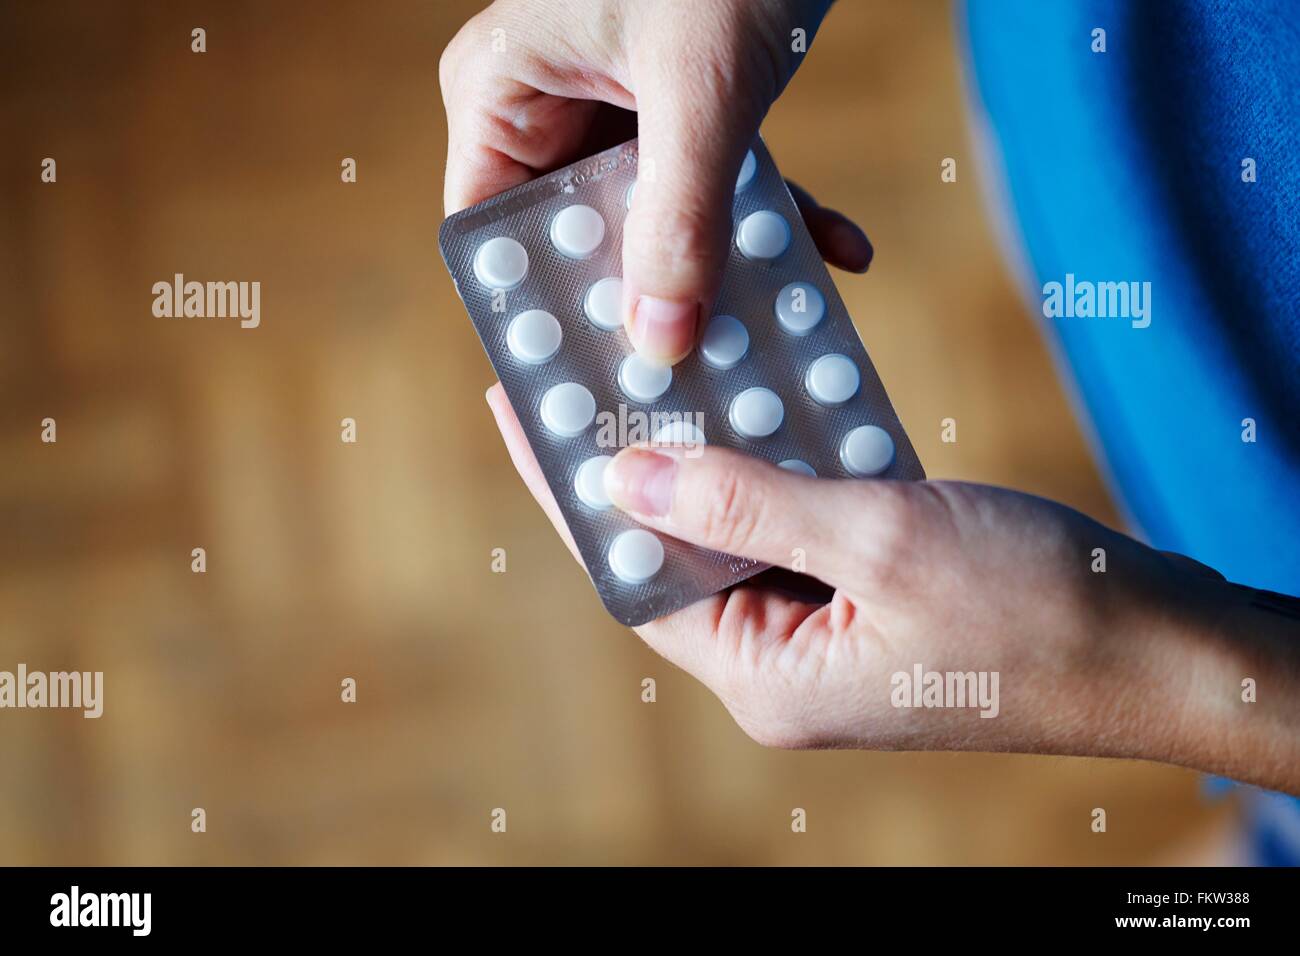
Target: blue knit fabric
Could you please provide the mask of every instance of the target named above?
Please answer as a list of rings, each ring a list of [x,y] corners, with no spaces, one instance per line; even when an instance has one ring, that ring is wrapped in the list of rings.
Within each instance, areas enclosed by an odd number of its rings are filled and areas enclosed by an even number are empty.
[[[1240,583],[1300,595],[1300,3],[1295,0],[1092,0],[970,0],[963,9],[977,128],[984,138],[993,188],[1005,202],[1011,237],[1035,308],[1041,307],[1045,282],[1151,282],[1150,326],[1139,329],[1123,318],[1043,318],[1092,431],[1114,492],[1139,531],[1156,547],[1186,553]],[[1243,419],[1254,419],[1257,441],[1243,442]],[[1272,830],[1268,847],[1270,862],[1284,857]],[[1256,182],[1242,181],[1246,159],[1253,160]],[[1097,29],[1105,30],[1105,52],[1094,52]]]
[[[1244,2],[973,0],[967,9],[972,68],[1011,205],[1040,303],[1042,284],[1073,274],[1081,280],[1152,282],[1152,320],[1148,329],[1100,318],[1044,319],[1062,348],[1120,499],[1152,544],[1200,559],[1236,581],[1290,594],[1300,593],[1300,4],[1290,0]],[[1106,53],[1091,52],[1093,28],[1106,29]],[[1245,418],[1256,420],[1257,442],[1240,440]],[[1255,159],[1258,181],[1242,182],[1244,158]]]

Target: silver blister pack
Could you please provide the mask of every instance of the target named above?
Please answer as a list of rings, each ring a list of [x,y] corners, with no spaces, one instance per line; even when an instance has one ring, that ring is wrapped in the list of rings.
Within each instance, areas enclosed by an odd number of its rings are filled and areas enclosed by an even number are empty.
[[[605,283],[589,298],[593,284],[621,274],[622,227],[637,171],[637,144],[634,140],[510,190],[448,217],[440,229],[440,251],[607,610],[622,623],[635,626],[673,612],[764,570],[765,565],[686,544],[663,535],[647,543],[644,530],[623,544],[649,544],[655,555],[610,550],[621,534],[641,526],[591,495],[599,461],[579,476],[585,462],[616,454],[621,445],[655,439],[691,443],[699,427],[707,444],[730,446],[789,468],[804,462],[821,478],[922,479],[923,469],[779,172],[761,141],[755,143],[736,183],[731,252],[712,314],[716,333],[671,370],[671,381],[658,399],[643,400],[662,387],[662,374],[620,377],[620,367],[634,351],[610,304],[617,301],[616,283]]]

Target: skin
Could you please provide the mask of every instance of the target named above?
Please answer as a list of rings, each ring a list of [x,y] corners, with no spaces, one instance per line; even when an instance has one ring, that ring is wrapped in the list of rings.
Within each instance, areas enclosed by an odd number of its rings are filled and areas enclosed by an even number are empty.
[[[702,316],[717,291],[730,240],[730,211],[737,172],[764,116],[803,58],[791,50],[790,31],[803,28],[810,44],[829,2],[773,0],[675,0],[640,2],[601,0],[500,0],[469,21],[449,44],[440,61],[440,79],[448,119],[449,143],[444,202],[448,214],[601,149],[639,136],[640,175],[634,201],[625,221],[623,257],[624,322],[636,349],[663,362],[677,362],[694,347]],[[823,250],[838,266],[864,272],[872,250],[862,230],[840,214],[822,209],[804,193],[806,215],[823,223]]]
[[[1139,758],[1178,764],[1300,794],[1300,625],[1293,609],[1233,584],[1190,559],[1153,550],[1062,505],[1006,489],[956,482],[843,481],[805,478],[726,448],[636,448],[621,450],[605,473],[613,503],[647,526],[699,545],[769,563],[775,570],[635,630],[652,648],[708,685],[751,737],[769,746],[1001,751]],[[445,198],[448,214],[633,134],[626,111],[635,109],[642,161],[655,159],[656,179],[639,185],[624,231],[625,324],[636,347],[665,361],[687,355],[714,294],[729,240],[731,194],[739,164],[767,108],[798,65],[787,38],[796,26],[814,35],[826,3],[718,0],[708,4],[602,0],[500,0],[465,25],[442,58],[441,74],[450,132]],[[999,673],[998,716],[984,719],[977,708],[894,707],[894,673],[927,670]],[[795,187],[796,200],[825,259],[839,267],[864,272],[872,253],[863,231]],[[517,470],[577,558],[565,524],[502,388],[494,385],[486,397]],[[487,53],[495,29],[505,30],[509,55]],[[1241,700],[1246,677],[1257,682],[1257,701]],[[1095,548],[1106,550],[1106,572],[1093,572]]]

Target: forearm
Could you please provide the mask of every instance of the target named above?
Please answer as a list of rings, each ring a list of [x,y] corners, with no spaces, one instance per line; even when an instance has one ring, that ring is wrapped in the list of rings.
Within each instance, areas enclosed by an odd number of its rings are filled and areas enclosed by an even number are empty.
[[[1197,576],[1177,600],[1162,594],[1141,626],[1143,631],[1127,635],[1129,653],[1121,656],[1129,672],[1122,680],[1128,709],[1118,746],[1133,752],[1116,754],[1171,762],[1277,790],[1300,794],[1300,617],[1300,602]]]

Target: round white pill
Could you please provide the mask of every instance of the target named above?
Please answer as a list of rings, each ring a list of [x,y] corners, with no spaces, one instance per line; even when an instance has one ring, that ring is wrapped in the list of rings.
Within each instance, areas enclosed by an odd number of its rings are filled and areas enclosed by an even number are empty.
[[[886,431],[874,425],[864,425],[854,429],[847,434],[841,443],[839,452],[842,463],[848,472],[857,477],[870,477],[884,472],[892,463],[894,456],[894,442]]]
[[[473,267],[476,276],[482,284],[492,289],[511,290],[522,282],[528,271],[528,253],[518,241],[506,236],[500,236],[489,240],[480,245],[474,256]]]
[[[785,252],[791,242],[791,228],[782,216],[769,210],[761,210],[746,217],[741,223],[737,231],[736,242],[739,249],[750,260],[766,261],[775,259]]]
[[[590,256],[599,246],[604,238],[605,224],[600,214],[590,206],[575,204],[566,207],[553,217],[550,228],[550,237],[558,252],[570,258],[581,259]]]
[[[735,192],[739,193],[748,187],[754,179],[757,169],[757,163],[755,155],[751,149],[746,154],[741,166],[735,188]]]
[[[772,390],[762,387],[753,387],[742,392],[732,401],[729,412],[729,420],[734,430],[743,437],[754,439],[767,437],[777,430],[783,421],[783,405],[779,397]]]
[[[513,355],[522,362],[529,364],[542,364],[550,360],[559,349],[563,337],[559,321],[550,313],[536,308],[520,313],[512,319],[507,330],[507,345]]]
[[[627,396],[635,402],[646,403],[653,402],[664,394],[672,383],[672,366],[652,362],[638,353],[632,353],[625,358],[619,367],[618,376],[619,386]]]
[[[781,289],[775,301],[775,315],[778,322],[785,331],[793,335],[800,336],[808,334],[822,319],[825,313],[825,299],[817,287],[807,282],[794,282]]]
[[[543,422],[550,431],[563,437],[573,437],[584,431],[594,419],[596,408],[595,400],[590,391],[580,384],[572,381],[552,386],[544,395],[540,407],[540,412]]]
[[[736,317],[728,315],[720,315],[714,317],[709,323],[702,338],[699,353],[702,361],[715,369],[726,370],[735,367],[746,355],[749,345],[749,335],[745,326]]]
[[[628,584],[641,584],[653,578],[661,569],[664,558],[663,545],[655,535],[644,529],[637,528],[621,532],[610,545],[608,559],[611,569],[618,578]]]
[[[684,420],[679,419],[670,422],[658,429],[653,438],[653,444],[667,446],[677,445],[688,446],[697,446],[707,444],[706,438],[702,430],[694,424]]]
[[[778,466],[783,469],[805,475],[809,477],[817,477],[815,470],[806,462],[800,459],[795,459],[791,458],[780,462]]]
[[[588,290],[584,298],[584,312],[592,324],[605,331],[614,331],[622,327],[621,311],[622,281],[620,277],[606,277],[595,282]]]
[[[819,403],[826,406],[836,406],[848,401],[858,390],[860,383],[860,374],[854,363],[845,355],[834,353],[821,356],[810,365],[805,377],[805,385],[810,395]]]
[[[611,456],[594,456],[581,463],[575,474],[575,490],[580,500],[587,506],[595,510],[605,510],[611,507],[612,503],[605,491],[604,484],[604,473],[609,462],[613,460]]]

